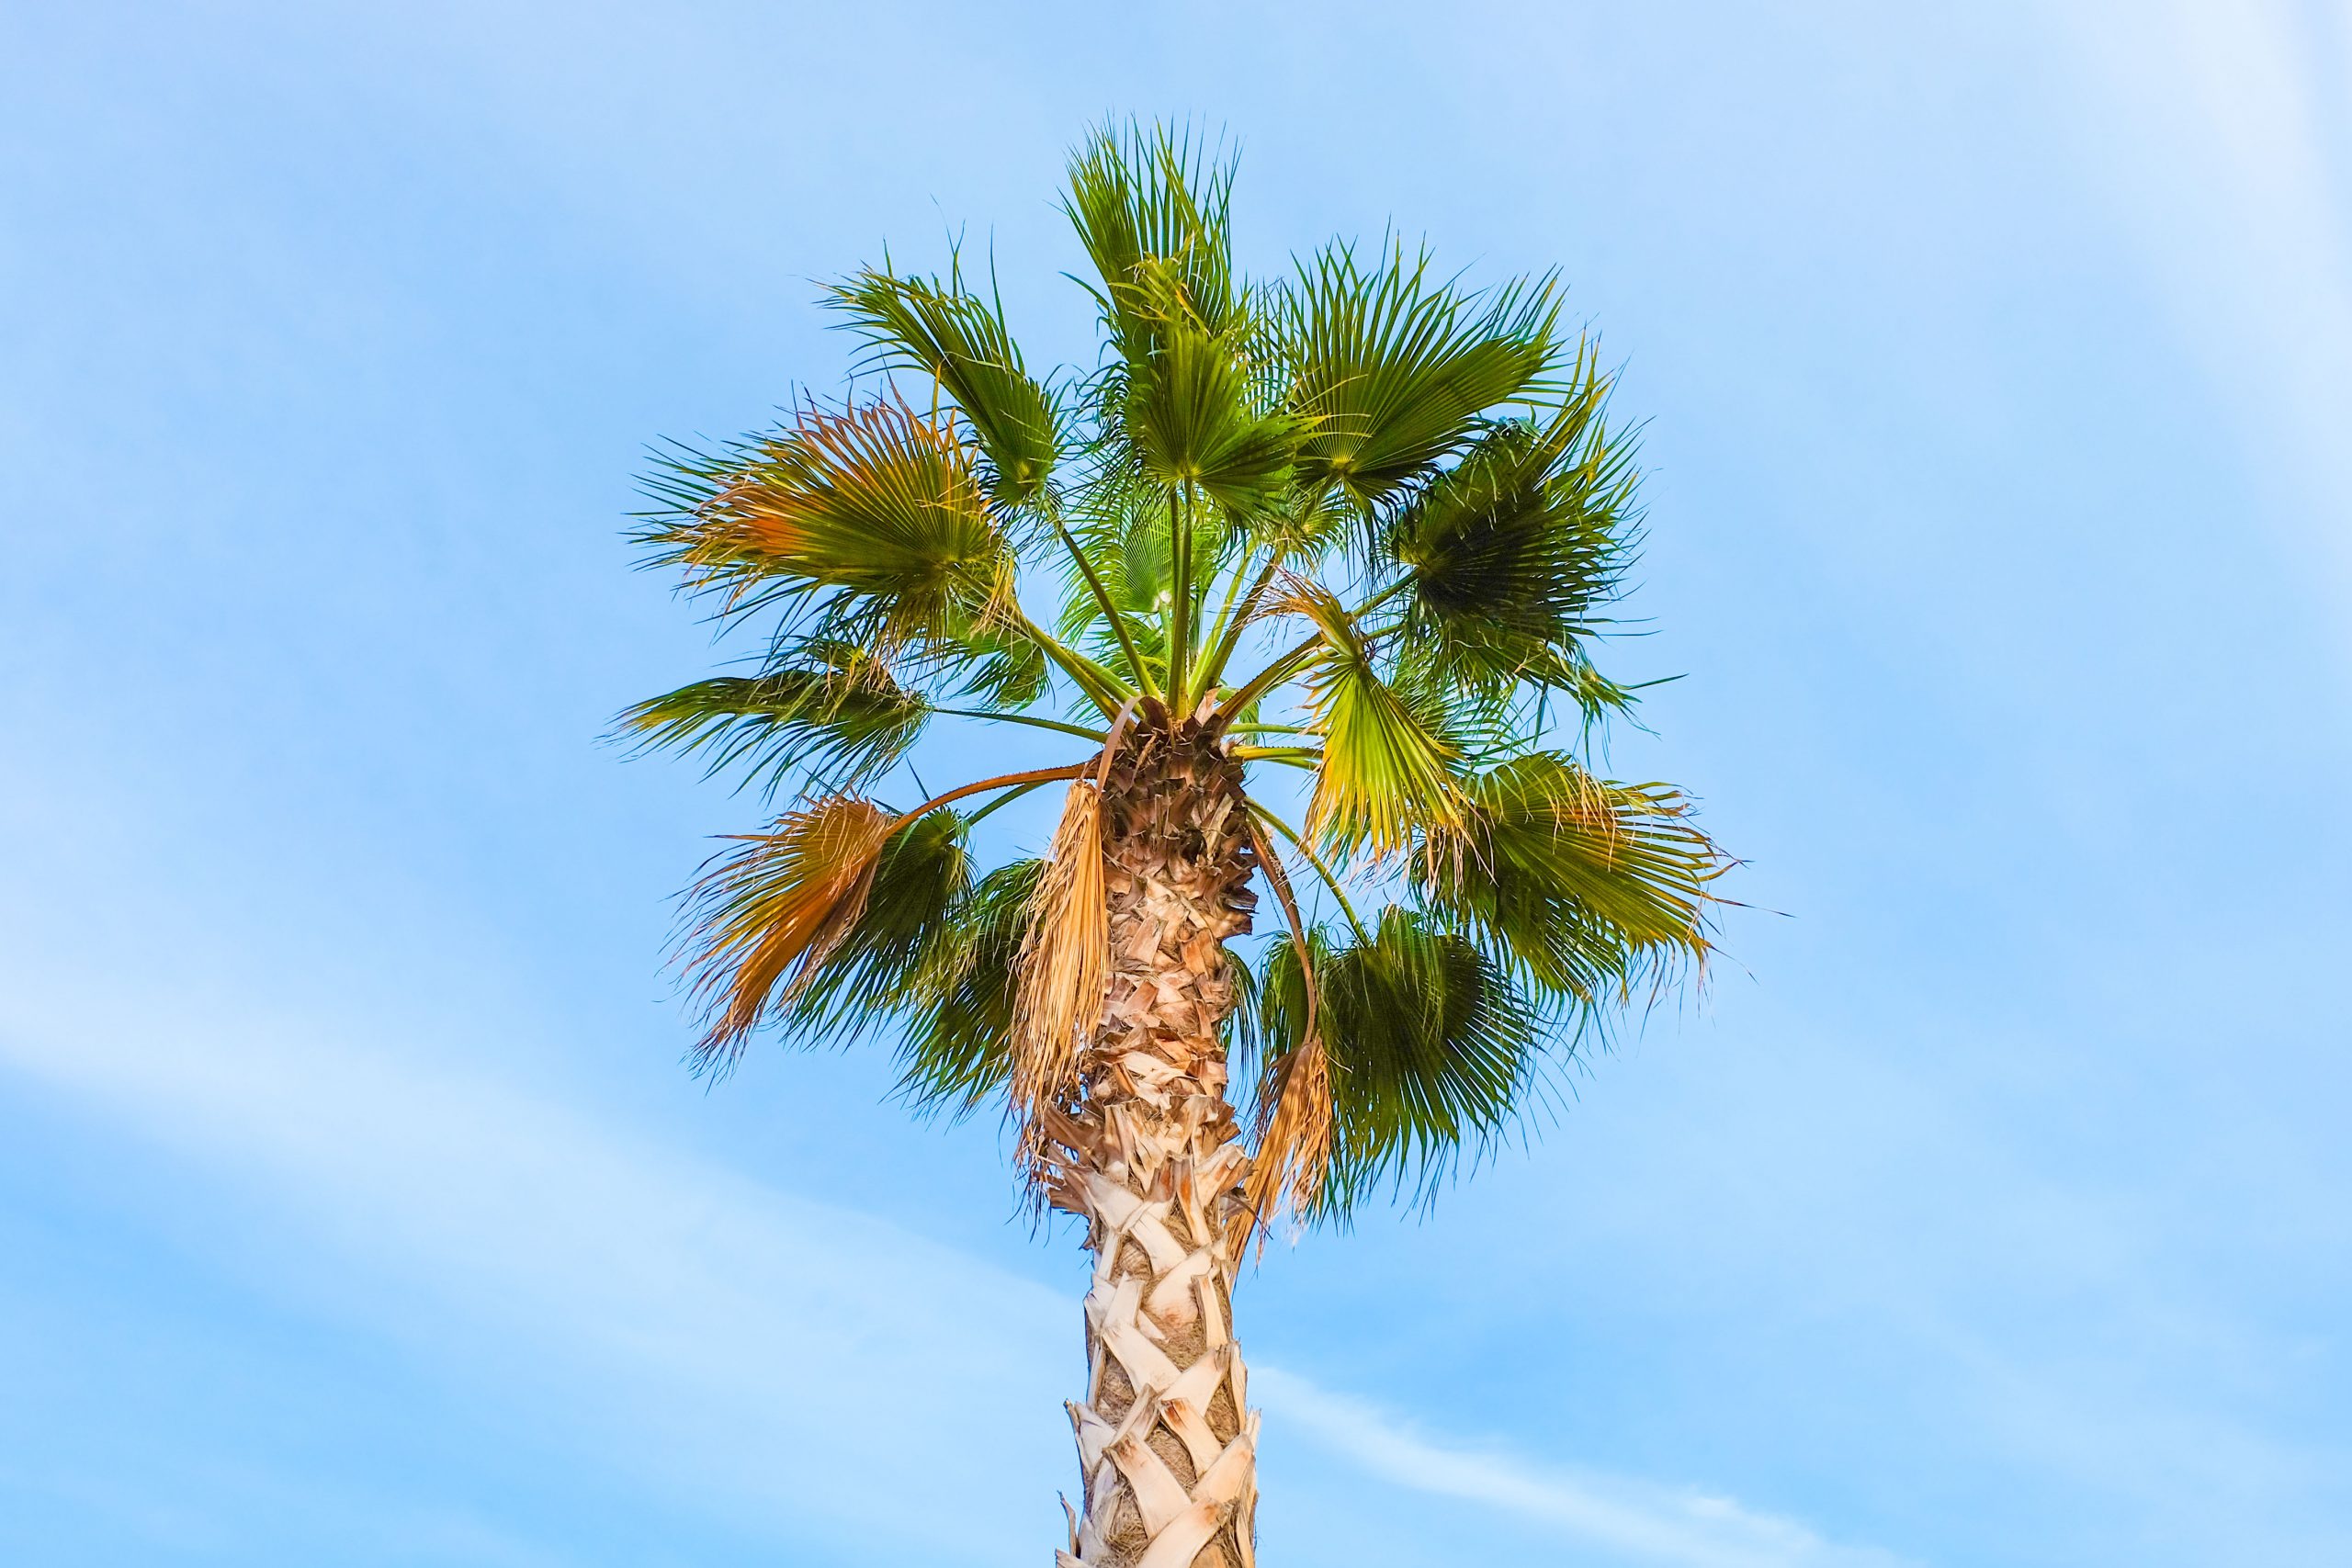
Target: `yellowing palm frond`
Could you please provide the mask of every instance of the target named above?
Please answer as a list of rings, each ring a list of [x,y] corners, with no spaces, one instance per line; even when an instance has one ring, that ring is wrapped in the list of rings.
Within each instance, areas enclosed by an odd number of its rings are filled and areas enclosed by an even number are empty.
[[[1639,977],[1703,962],[1711,950],[1712,884],[1728,861],[1691,818],[1688,801],[1667,786],[1627,784],[1598,779],[1566,755],[1540,751],[1507,762],[1471,782],[1465,812],[1454,826],[1429,833],[1416,872],[1433,908],[1493,939],[1538,986],[1583,1008],[1623,998]]]
[[[775,1004],[792,1001],[808,987],[862,914],[878,858],[896,818],[871,800],[834,795],[785,815],[768,833],[745,836],[707,871],[691,893],[688,965],[695,991],[708,1005],[709,1027],[695,1051],[705,1063],[730,1062],[744,1039]]]
[[[1342,853],[1367,852],[1378,858],[1404,850],[1417,833],[1458,818],[1461,791],[1453,771],[1459,749],[1443,734],[1443,709],[1426,694],[1404,692],[1385,680],[1355,620],[1335,596],[1313,583],[1297,583],[1284,607],[1311,620],[1322,637],[1303,673],[1308,708],[1322,746],[1306,824],[1308,831]]]
[[[952,941],[972,880],[966,821],[951,809],[935,809],[891,830],[876,860],[862,900],[846,932],[820,957],[811,954],[810,978],[794,993],[785,1022],[790,1033],[807,1043],[827,1038],[886,1035],[930,996],[924,978]]]
[[[719,457],[673,463],[662,491],[677,509],[650,533],[662,557],[685,567],[695,583],[754,600],[777,592],[802,599],[814,595],[897,639],[943,628],[959,615],[975,615],[1009,588],[1014,551],[989,507],[970,451],[947,429],[894,400],[834,412],[806,406],[783,431]]]

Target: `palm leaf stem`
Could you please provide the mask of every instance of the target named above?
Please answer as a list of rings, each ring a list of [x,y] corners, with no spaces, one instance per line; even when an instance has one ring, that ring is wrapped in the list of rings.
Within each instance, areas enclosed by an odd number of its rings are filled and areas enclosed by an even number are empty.
[[[1170,627],[1168,636],[1169,693],[1171,706],[1179,715],[1188,709],[1185,671],[1191,602],[1190,575],[1191,536],[1189,505],[1180,506],[1179,489],[1170,491],[1171,578]],[[1189,502],[1189,483],[1180,487],[1185,499]]]
[[[1208,640],[1209,654],[1202,668],[1203,689],[1209,690],[1222,674],[1259,600],[1272,583],[1287,553],[1287,547],[1278,544],[1244,599],[1238,615],[1233,615],[1234,600],[1231,592]],[[1237,564],[1234,581],[1236,589],[1240,585],[1243,562]]]
[[[1408,574],[1356,606],[1349,613],[1351,619],[1359,619],[1381,604],[1415,586],[1415,580]]]
[[[1221,712],[1238,713],[1296,672],[1298,666],[1329,640],[1319,628],[1315,633],[1263,669],[1221,706]],[[1352,622],[1412,585],[1409,576],[1375,594],[1346,614]],[[1381,632],[1362,634],[1369,639],[1393,628],[1382,628]]]
[[[1157,694],[1148,667],[1138,651],[1124,615],[1120,613],[1087,554],[1057,514],[1051,517],[1055,531],[1079,568],[1097,604],[1109,622],[1133,673],[1138,690],[1145,695]]]
[[[942,707],[935,707],[929,710],[935,716],[967,718],[991,722],[1006,722],[1046,729],[1087,739],[1099,745],[1106,739],[1105,732],[1081,726],[1020,714]]]
[[[1059,780],[1074,779],[1083,774],[1090,764],[1083,762],[1001,775],[974,782],[942,794],[897,818],[889,829],[894,832],[928,812],[956,800],[989,790],[1019,786],[1032,786]]]
[[[971,813],[963,819],[963,828],[967,830],[995,810],[1036,790],[1050,780],[1038,780],[1010,787],[993,800]]]
[[[1210,644],[1212,650],[1204,681],[1204,691],[1219,678],[1264,595],[1272,587],[1291,547],[1289,540],[1277,541],[1272,553],[1229,622],[1221,614],[1222,637],[1212,637]],[[1317,485],[1305,505],[1308,513],[1321,507],[1330,491],[1329,479]],[[1239,581],[1240,563],[1237,563],[1236,581]]]
[[[1250,705],[1294,674],[1327,641],[1319,631],[1268,665],[1221,705],[1221,712],[1235,713],[1247,711]]]
[[[1370,946],[1373,940],[1331,870],[1303,837],[1278,816],[1254,800],[1248,805],[1251,814],[1282,834],[1299,852],[1332,894],[1360,943]]]
[[[1132,694],[1111,671],[1069,647],[1036,625],[1016,605],[1008,612],[1016,626],[1072,680],[1107,717],[1115,716],[1122,703]]]
[[[1216,677],[1223,665],[1218,656],[1224,646],[1228,626],[1232,624],[1234,608],[1241,593],[1253,551],[1246,549],[1234,565],[1229,584],[1217,614],[1203,639],[1203,648],[1208,651],[1200,667],[1203,692],[1212,690]],[[1268,564],[1269,571],[1278,567],[1283,551],[1278,543]]]

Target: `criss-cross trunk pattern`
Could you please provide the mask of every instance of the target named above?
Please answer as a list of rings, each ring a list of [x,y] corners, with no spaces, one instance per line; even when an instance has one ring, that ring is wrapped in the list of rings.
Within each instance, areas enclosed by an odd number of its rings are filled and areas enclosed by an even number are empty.
[[[1250,929],[1255,896],[1247,886],[1255,867],[1240,769],[1214,733],[1192,720],[1141,728],[1112,759],[1102,797],[1111,972],[1102,1021],[1080,1061],[1080,1083],[1069,1103],[1044,1117],[1046,1187],[1054,1206],[1084,1217],[1095,1269],[1084,1307],[1090,1377],[1086,1401],[1070,1404],[1084,1493],[1057,1568],[1253,1568],[1257,1416],[1247,1407],[1244,1366],[1232,1333],[1232,1289],[1250,1224],[1240,1193],[1250,1166],[1226,1092],[1227,1065],[1218,1029],[1234,1000],[1222,942]]]

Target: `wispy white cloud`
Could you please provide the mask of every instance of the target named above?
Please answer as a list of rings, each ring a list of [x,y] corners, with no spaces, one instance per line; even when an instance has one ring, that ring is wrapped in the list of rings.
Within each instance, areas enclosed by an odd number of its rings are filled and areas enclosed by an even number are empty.
[[[2080,128],[2091,162],[2146,243],[2144,255],[2177,329],[2242,417],[2241,434],[2264,472],[2283,478],[2290,514],[2319,514],[2324,526],[2296,543],[2315,546],[2343,604],[2352,604],[2352,532],[2341,527],[2342,508],[2352,502],[2352,451],[2341,435],[2352,410],[2352,19],[2339,7],[2249,0],[2222,6],[2196,0],[2128,0],[2052,10],[2078,68]]]
[[[409,1346],[422,1367],[469,1390],[526,1440],[574,1450],[615,1477],[759,1532],[817,1538],[875,1530],[964,1563],[1012,1562],[1053,1523],[1068,1433],[1048,1393],[1070,1377],[1065,1303],[1047,1289],[867,1214],[797,1199],[644,1141],[508,1085],[291,1032],[174,1027],[47,1030],[0,1026],[0,1063],[83,1098],[146,1137],[177,1146],[243,1189],[219,1224],[223,1250],[269,1271],[269,1284]]]
[[[1413,1426],[1364,1402],[1323,1391],[1306,1381],[1269,1368],[1252,1382],[1269,1406],[1374,1476],[1414,1491],[1486,1506],[1548,1529],[1566,1541],[1601,1548],[1634,1562],[1674,1565],[1678,1568],[1895,1568],[1903,1560],[1875,1550],[1836,1546],[1797,1521],[1751,1510],[1729,1498],[1587,1469],[1534,1464],[1502,1449],[1465,1447],[1424,1435]]]
[[[951,1562],[1026,1561],[1050,1529],[1069,1457],[1052,1393],[1070,1379],[1067,1303],[1049,1289],[867,1214],[788,1196],[484,1077],[287,1031],[50,1027],[20,1020],[0,1031],[0,1065],[74,1096],[253,1189],[256,1225],[300,1236],[291,1283],[330,1310],[402,1340],[453,1380],[529,1389],[539,1440],[573,1444],[618,1476],[722,1509],[738,1524],[783,1534],[887,1533]],[[1894,1560],[1830,1546],[1805,1527],[1691,1491],[1448,1445],[1301,1377],[1264,1369],[1256,1382],[1273,1421],[1294,1423],[1350,1466],[1414,1491],[1490,1508],[1619,1561],[1679,1568],[1854,1568]]]

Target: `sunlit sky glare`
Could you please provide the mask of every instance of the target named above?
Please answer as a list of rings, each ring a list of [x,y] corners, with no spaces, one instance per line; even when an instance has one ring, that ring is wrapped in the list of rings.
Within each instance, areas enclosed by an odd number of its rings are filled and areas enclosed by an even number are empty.
[[[1239,145],[1238,248],[1260,274],[1335,235],[1420,237],[1474,283],[1559,265],[1645,433],[1649,542],[1608,669],[1657,686],[1609,766],[1688,786],[1743,865],[1706,995],[1657,1012],[1569,1080],[1555,1114],[1419,1214],[1271,1247],[1238,1300],[1265,1419],[1261,1560],[1275,1567],[1873,1568],[2352,1562],[2352,1067],[2345,998],[2352,599],[2352,10],[2324,3],[1890,6],[530,6],[16,4],[0,28],[0,1562],[35,1564],[1006,1566],[1047,1561],[1075,1470],[1060,1402],[1080,1387],[1077,1247],[1021,1221],[994,1122],[910,1122],[882,1055],[760,1053],[712,1091],[680,1068],[690,1020],[661,966],[674,889],[756,803],[598,742],[615,710],[724,656],[620,537],[650,440],[750,429],[804,388],[837,392],[853,355],[813,304],[817,283],[865,261],[989,254],[1034,360],[1091,360],[1091,318],[1055,196],[1067,147],[1105,112],[1187,119]],[[974,761],[931,745],[916,763],[934,782]]]

